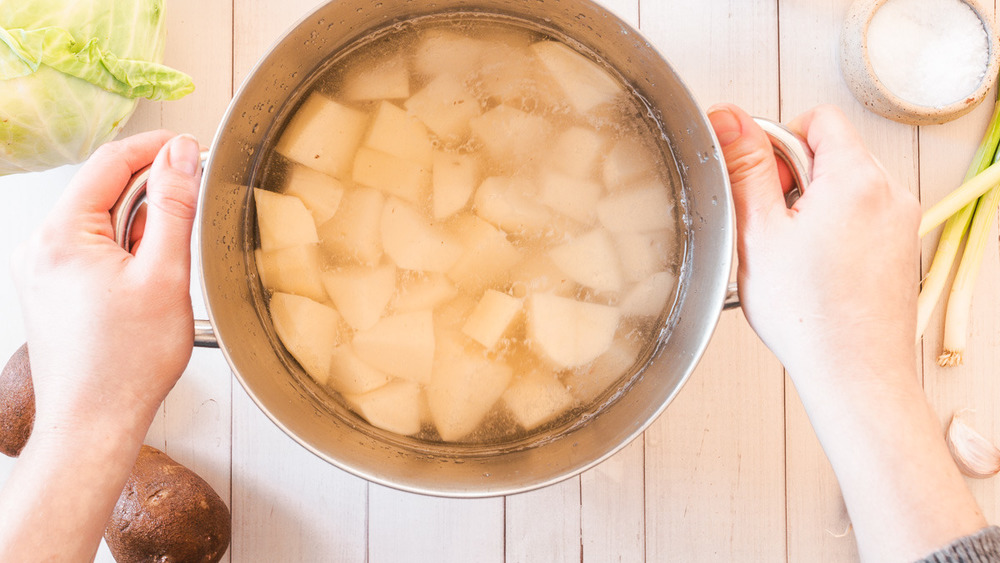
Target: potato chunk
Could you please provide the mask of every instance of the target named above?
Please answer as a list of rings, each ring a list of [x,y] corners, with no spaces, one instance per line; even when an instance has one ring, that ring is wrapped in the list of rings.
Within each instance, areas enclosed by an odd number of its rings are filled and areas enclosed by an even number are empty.
[[[639,357],[641,348],[638,343],[630,339],[618,337],[614,339],[609,348],[589,365],[575,369],[563,379],[568,389],[578,403],[584,404],[588,403],[596,398],[631,369]]]
[[[315,224],[311,215],[301,200],[294,196],[280,194],[256,188],[254,194],[261,247],[264,252],[290,247],[313,244],[319,241]]]
[[[292,160],[325,173],[339,179],[346,179],[350,172],[354,154],[360,144],[366,128],[368,119],[366,114],[338,103],[319,93],[312,93],[297,110],[282,134],[274,150]]]
[[[380,319],[395,291],[396,267],[390,263],[372,268],[365,266],[348,266],[337,271],[327,272],[322,275],[322,282],[337,309],[349,325],[356,330],[364,330],[372,327]]]
[[[602,177],[606,187],[613,191],[632,186],[638,182],[655,178],[657,163],[657,156],[637,139],[625,138],[618,142],[611,150],[605,159],[602,171]]]
[[[462,241],[463,249],[461,256],[447,272],[448,277],[468,291],[475,292],[505,276],[511,267],[517,264],[521,258],[520,253],[512,243],[508,241],[506,234],[478,217],[472,216],[463,216],[454,224],[451,231],[457,240]]]
[[[549,72],[575,110],[581,113],[586,113],[600,105],[612,102],[619,95],[624,93],[624,88],[608,72],[586,57],[562,43],[554,41],[542,41],[532,45],[532,49],[542,64]]]
[[[420,387],[411,381],[397,380],[363,394],[344,394],[345,400],[372,425],[387,431],[403,435],[417,434],[421,428],[422,395]]]
[[[549,253],[556,266],[577,283],[600,292],[619,292],[622,288],[622,274],[615,248],[608,233],[603,229],[599,228],[553,248]]]
[[[447,218],[466,207],[473,192],[479,183],[479,163],[477,157],[473,155],[450,154],[438,151],[433,156],[432,176],[433,198],[432,206],[433,210],[433,218],[439,220]]]
[[[676,284],[676,277],[671,272],[658,272],[633,286],[625,295],[620,304],[621,313],[626,316],[658,316],[663,312]]]
[[[300,295],[322,303],[329,299],[320,279],[320,257],[318,244],[309,244],[262,252],[258,256],[257,267],[264,286],[271,291]]]
[[[478,101],[455,75],[449,73],[440,75],[415,94],[404,104],[407,110],[417,117],[435,134],[447,143],[458,143],[468,138],[470,131],[470,120],[482,114],[482,109]]]
[[[491,177],[484,180],[477,190],[475,197],[475,210],[477,215],[509,233],[523,235],[540,235],[553,228],[553,214],[547,207],[538,202],[532,193],[532,186],[522,180],[505,177]]]
[[[317,226],[321,225],[333,217],[340,203],[344,190],[342,183],[338,180],[328,175],[301,165],[292,165],[288,171],[282,191],[285,194],[298,197],[313,216],[314,221]]]
[[[418,311],[385,317],[369,329],[357,332],[353,340],[353,346],[357,356],[370,365],[390,375],[418,383],[429,383],[435,348],[434,327],[431,311]]]
[[[459,292],[447,277],[439,273],[429,273],[424,275],[405,280],[400,284],[396,296],[391,305],[392,310],[400,313],[421,310],[432,310],[454,298]]]
[[[552,126],[545,118],[524,112],[518,109],[505,105],[500,105],[471,120],[470,125],[474,136],[484,147],[486,151],[493,160],[505,164],[509,163],[516,167],[535,159],[544,147],[551,135]]]
[[[528,431],[554,419],[568,410],[573,405],[573,397],[553,372],[538,370],[516,377],[502,396],[504,404],[521,426]]]
[[[458,33],[438,28],[425,31],[413,54],[414,66],[415,71],[426,76],[435,76],[445,73],[453,73],[457,75],[466,75],[472,72],[477,68],[485,46],[484,42]]]
[[[558,368],[570,368],[584,365],[592,361],[607,350],[613,339],[619,320],[618,308],[560,297],[549,294],[532,294],[527,301],[528,336],[535,351]]]
[[[674,222],[673,218],[674,206],[667,189],[658,181],[639,189],[613,193],[600,201],[597,206],[597,212],[600,222],[609,230],[613,232],[645,232],[672,228]]]
[[[418,163],[366,147],[361,147],[356,154],[353,171],[353,178],[356,183],[378,189],[388,195],[401,198],[412,203],[418,202],[430,187],[430,169]]]
[[[390,382],[391,377],[366,363],[357,356],[348,342],[334,349],[331,355],[331,361],[330,377],[328,383],[334,390],[343,394],[359,394],[368,392],[378,388]]]
[[[385,199],[382,193],[375,189],[362,187],[346,190],[336,214],[319,228],[318,232],[323,250],[334,258],[372,265],[378,264],[383,252],[380,228]]]
[[[596,221],[596,213],[597,205],[603,190],[598,183],[555,172],[543,175],[541,182],[540,201],[555,211],[588,226],[593,225]]]
[[[671,232],[665,230],[640,233],[626,232],[614,234],[615,245],[618,251],[624,277],[627,281],[634,282],[642,281],[657,272],[666,270],[669,262],[674,237]]]
[[[444,273],[453,266],[462,255],[462,245],[438,225],[430,221],[410,206],[392,197],[386,204],[382,214],[381,227],[382,239],[386,254],[401,268],[412,270]]]
[[[462,328],[462,332],[488,349],[492,349],[511,325],[522,308],[521,300],[506,294],[490,289],[485,292]]]
[[[399,158],[414,162],[426,167],[431,165],[432,146],[428,131],[424,124],[404,110],[389,102],[383,101],[379,105],[370,129],[364,143],[365,146]]]
[[[601,152],[607,141],[604,136],[592,129],[580,126],[571,126],[565,130],[556,138],[552,152],[549,158],[556,169],[564,174],[580,179],[590,180],[596,178],[597,169],[602,155]]]
[[[387,99],[404,99],[410,96],[410,77],[406,58],[401,52],[371,64],[357,64],[347,73],[343,88],[343,95],[346,100],[353,101],[361,101]]]
[[[525,297],[533,293],[550,293],[564,297],[571,296],[579,286],[557,267],[548,253],[541,253],[527,258],[512,268],[510,278],[512,294],[517,297]]]
[[[440,346],[435,355],[433,374],[427,389],[428,403],[434,423],[442,439],[448,441],[460,440],[476,429],[505,390],[512,376],[512,369],[503,363],[490,360],[465,348],[461,334],[442,332]]]
[[[284,293],[276,293],[271,296],[269,307],[274,328],[282,343],[308,374],[321,384],[326,384],[329,378],[332,352],[342,341],[341,317],[334,309],[305,297]]]

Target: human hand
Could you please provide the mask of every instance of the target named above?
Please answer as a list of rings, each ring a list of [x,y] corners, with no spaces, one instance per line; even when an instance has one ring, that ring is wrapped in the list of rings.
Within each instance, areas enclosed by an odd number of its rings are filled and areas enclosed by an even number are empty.
[[[734,106],[724,105],[711,109],[709,116],[722,146],[731,178],[738,232],[738,280],[742,307],[752,327],[785,365],[798,386],[803,376],[850,377],[853,365],[893,367],[886,374],[915,363],[914,341],[919,247],[917,228],[921,216],[916,198],[890,178],[869,152],[841,111],[831,106],[821,106],[798,117],[788,126],[806,140],[815,154],[812,183],[790,210],[785,206],[779,172],[768,138],[746,113]]]
[[[144,433],[153,415],[188,363],[193,343],[193,319],[189,288],[190,264],[190,238],[199,181],[199,147],[195,139],[158,130],[102,146],[79,171],[40,229],[15,253],[12,263],[27,331],[36,404],[36,417],[33,433],[91,428],[94,421],[115,417],[122,428]],[[147,188],[148,211],[134,255],[127,253],[114,242],[109,212],[132,174],[153,161]]]

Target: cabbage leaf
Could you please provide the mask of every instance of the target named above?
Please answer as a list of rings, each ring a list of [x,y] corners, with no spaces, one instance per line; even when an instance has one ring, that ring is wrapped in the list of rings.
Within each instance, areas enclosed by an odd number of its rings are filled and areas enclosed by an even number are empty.
[[[194,90],[189,76],[161,64],[165,39],[163,0],[0,0],[0,175],[28,171],[35,171],[84,160],[100,145],[116,136],[136,107],[137,99],[165,100],[178,99]]]

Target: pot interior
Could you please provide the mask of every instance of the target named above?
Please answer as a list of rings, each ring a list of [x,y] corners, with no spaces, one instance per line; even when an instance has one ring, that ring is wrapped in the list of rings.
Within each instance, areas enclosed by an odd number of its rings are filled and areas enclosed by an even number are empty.
[[[546,0],[530,3],[500,0],[448,0],[426,5],[403,0],[378,3],[338,1],[324,5],[293,28],[255,68],[231,104],[213,144],[200,203],[200,240],[205,298],[220,345],[242,385],[261,409],[292,438],[328,462],[369,480],[408,491],[446,496],[477,497],[514,493],[553,483],[582,471],[616,452],[649,425],[675,396],[701,356],[718,319],[731,265],[733,237],[728,181],[708,122],[672,69],[638,33],[601,8],[587,1]],[[402,437],[373,427],[341,405],[304,373],[278,341],[269,317],[253,254],[256,240],[251,188],[258,187],[264,162],[283,126],[315,79],[345,51],[400,22],[455,13],[511,21],[556,36],[584,51],[590,51],[613,67],[646,105],[662,137],[662,149],[681,192],[686,241],[679,287],[671,313],[663,319],[659,339],[648,347],[634,375],[572,421],[509,443],[483,445],[447,444]]]

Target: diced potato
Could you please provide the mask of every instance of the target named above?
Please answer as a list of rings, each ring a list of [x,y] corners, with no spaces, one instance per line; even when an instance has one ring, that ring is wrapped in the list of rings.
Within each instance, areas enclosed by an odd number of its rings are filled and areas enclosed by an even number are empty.
[[[502,396],[502,400],[517,422],[528,431],[554,419],[568,410],[573,404],[573,397],[553,372],[538,370],[515,377]]]
[[[525,297],[533,293],[550,293],[564,297],[572,296],[577,288],[577,284],[558,268],[547,253],[542,253],[531,256],[515,266],[512,270],[510,278],[512,294],[517,297]]]
[[[460,258],[447,272],[449,278],[468,291],[477,292],[504,276],[521,258],[520,253],[508,239],[504,233],[477,216],[462,216],[454,225],[451,232],[462,242],[463,250]]]
[[[344,190],[342,183],[338,180],[328,175],[301,165],[292,165],[289,170],[282,190],[285,194],[298,197],[313,216],[314,221],[317,226],[321,225],[333,217],[340,203]]]
[[[391,306],[393,310],[400,313],[421,310],[432,310],[454,298],[458,292],[454,285],[446,276],[438,273],[429,273],[427,274],[404,281],[400,286]]]
[[[349,266],[336,271],[327,272],[322,275],[322,283],[337,309],[349,325],[356,330],[364,330],[373,326],[380,319],[395,291],[396,267],[390,263],[372,268],[365,266]]]
[[[336,391],[342,394],[363,394],[378,388],[390,382],[390,376],[378,370],[361,360],[355,353],[350,344],[345,343],[334,349],[331,356],[330,378],[328,384]]]
[[[453,73],[460,76],[467,75],[477,68],[484,49],[484,42],[450,31],[438,28],[426,30],[416,47],[413,56],[415,71],[426,76],[435,76],[445,73]]]
[[[592,361],[606,351],[613,339],[619,320],[618,308],[559,297],[551,294],[537,293],[529,296],[527,303],[528,336],[533,347],[538,354],[560,368],[569,368],[581,366]]]
[[[625,232],[615,234],[614,239],[622,267],[623,276],[627,281],[634,282],[642,281],[655,273],[666,269],[673,251],[671,247],[674,237],[670,231],[661,230],[641,233]]]
[[[421,164],[366,147],[361,147],[356,154],[353,171],[353,178],[356,183],[381,190],[388,195],[399,197],[412,203],[418,202],[430,187],[430,170]]]
[[[603,147],[607,144],[606,138],[591,128],[576,126],[571,126],[560,134],[556,139],[550,157],[552,164],[562,173],[576,178],[589,180],[595,178]]]
[[[382,214],[381,231],[385,252],[400,268],[421,271],[438,272],[442,273],[448,271],[461,257],[463,250],[462,244],[445,232],[443,228],[427,219],[412,207],[397,199],[391,198],[386,204]]]
[[[466,321],[476,304],[476,300],[467,294],[460,293],[457,297],[450,301],[443,304],[439,309],[435,311],[434,318],[435,327],[444,330],[450,330],[459,331]]]
[[[567,388],[577,401],[583,405],[593,400],[629,371],[638,359],[641,346],[633,340],[619,337],[614,339],[607,351],[594,360],[592,364],[573,370],[564,378]]]
[[[483,146],[492,159],[505,164],[510,162],[515,166],[519,166],[537,158],[551,136],[552,126],[544,117],[527,113],[506,105],[500,105],[469,121],[473,135]]]
[[[357,64],[347,74],[342,91],[345,99],[351,101],[361,101],[387,99],[404,99],[410,96],[410,80],[409,71],[406,59],[403,54],[399,53],[371,64]]]
[[[282,134],[274,150],[292,160],[340,179],[348,178],[355,152],[360,144],[366,128],[368,118],[366,114],[338,103],[319,93],[313,93],[297,110]]]
[[[404,104],[407,110],[418,118],[439,137],[449,143],[457,143],[466,139],[470,132],[470,121],[483,113],[480,103],[454,74],[449,73],[440,75],[415,94]]]
[[[598,202],[603,191],[601,185],[597,183],[556,172],[552,172],[542,176],[541,185],[540,201],[555,211],[588,226],[593,225],[596,221],[596,211]]]
[[[358,413],[374,426],[392,432],[403,435],[417,434],[421,428],[421,410],[422,394],[419,385],[408,381],[396,380],[372,391],[360,395],[345,394],[344,398]]]
[[[617,253],[610,237],[604,229],[599,228],[553,248],[549,253],[556,266],[577,283],[600,292],[619,292],[622,288],[622,276]]]
[[[521,180],[507,177],[491,177],[484,180],[477,190],[474,202],[476,214],[508,233],[523,235],[540,235],[553,228],[553,214],[547,207],[538,202],[532,193],[532,186]]]
[[[428,167],[431,163],[433,149],[427,129],[421,121],[409,114],[404,110],[389,102],[383,101],[378,106],[370,129],[364,143],[366,147]]]
[[[611,232],[640,232],[670,229],[673,225],[674,204],[668,191],[661,183],[655,182],[639,189],[614,193],[604,198],[598,203],[597,212],[600,222]]]
[[[383,318],[371,328],[356,333],[353,340],[353,348],[358,357],[373,367],[390,375],[418,383],[427,384],[430,380],[435,347],[434,328],[432,313],[428,310],[393,315]]]
[[[506,294],[491,289],[486,291],[462,328],[462,332],[488,349],[492,349],[508,329],[522,308],[521,300]]]
[[[445,153],[440,151],[433,154],[432,178],[433,196],[432,204],[433,218],[439,220],[447,218],[466,207],[473,192],[480,182],[478,158],[473,154],[463,155]]]
[[[378,263],[383,253],[380,227],[385,198],[380,191],[370,188],[360,187],[346,190],[336,215],[318,228],[322,249],[335,258],[373,265]]]
[[[305,297],[279,292],[272,295],[269,304],[272,321],[276,332],[282,343],[308,374],[321,384],[326,384],[329,378],[331,353],[341,342],[343,336],[340,315],[332,308]]]
[[[461,335],[442,333],[439,349],[436,353],[431,381],[427,388],[428,403],[434,423],[442,439],[448,441],[460,440],[476,429],[507,387],[512,377],[512,369],[504,363],[489,360],[484,356],[469,352],[463,344]]]
[[[255,188],[254,193],[256,208],[258,229],[262,250],[266,252],[296,246],[319,243],[316,227],[312,216],[299,198]]]
[[[625,295],[620,304],[621,313],[626,316],[657,316],[663,312],[676,284],[676,276],[669,272],[659,272],[634,285]]]
[[[532,49],[542,64],[550,73],[574,109],[581,113],[587,113],[597,106],[614,101],[617,96],[624,93],[624,89],[610,73],[591,60],[562,43],[554,41],[542,41],[532,45]]]
[[[257,260],[257,267],[264,287],[272,291],[299,295],[320,302],[328,301],[327,294],[320,280],[320,257],[318,244],[309,244],[279,249],[260,253]]]
[[[610,190],[615,191],[655,177],[657,166],[657,156],[636,138],[625,138],[617,143],[608,154],[603,165],[602,176],[606,187]]]

